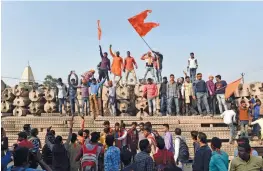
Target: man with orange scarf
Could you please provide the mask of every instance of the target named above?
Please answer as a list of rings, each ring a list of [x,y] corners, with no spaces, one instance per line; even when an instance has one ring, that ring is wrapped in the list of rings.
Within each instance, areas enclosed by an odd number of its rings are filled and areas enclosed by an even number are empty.
[[[156,81],[155,78],[154,68],[154,64],[155,58],[153,57],[151,52],[149,51],[148,53],[144,54],[143,55],[141,58],[141,60],[145,60],[146,62],[146,69],[144,77],[144,81],[145,80],[148,73],[149,72],[151,72],[151,74],[155,81]]]

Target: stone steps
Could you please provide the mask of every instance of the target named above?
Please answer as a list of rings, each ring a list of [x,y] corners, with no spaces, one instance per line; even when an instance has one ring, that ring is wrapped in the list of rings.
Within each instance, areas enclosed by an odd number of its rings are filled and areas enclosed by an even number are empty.
[[[222,119],[217,116],[213,118],[209,117],[189,116],[182,116],[160,117],[156,116],[150,117],[132,117],[128,116],[118,117],[103,117],[93,120],[92,117],[87,116],[85,119],[84,127],[92,132],[96,131],[100,132],[103,131],[104,126],[103,125],[104,121],[109,120],[112,128],[116,122],[123,122],[126,124],[126,128],[129,129],[132,122],[137,122],[138,124],[141,122],[151,122],[153,126],[153,129],[158,131],[160,135],[164,135],[163,128],[163,124],[169,124],[171,133],[175,136],[174,132],[175,128],[182,128],[182,136],[184,136],[189,147],[190,152],[190,156],[193,156],[193,149],[191,136],[189,131],[200,131],[206,133],[209,141],[215,136],[221,138],[223,141],[222,149],[224,149],[230,156],[233,155],[234,150],[235,146],[228,144],[229,134],[229,128],[224,124]],[[62,136],[65,142],[68,136],[70,116],[65,116],[61,117],[57,114],[42,114],[42,117],[2,117],[2,124],[6,131],[9,139],[9,145],[11,145],[17,141],[17,135],[23,128],[23,124],[31,124],[31,128],[39,128],[39,137],[43,145],[46,133],[46,129],[50,126],[56,131],[56,135]],[[81,117],[74,117],[73,132],[77,133],[80,128],[81,121],[82,121]]]

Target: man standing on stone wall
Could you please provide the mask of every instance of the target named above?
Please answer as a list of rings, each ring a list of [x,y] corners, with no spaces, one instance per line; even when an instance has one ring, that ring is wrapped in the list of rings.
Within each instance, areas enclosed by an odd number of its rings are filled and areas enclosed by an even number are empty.
[[[168,112],[170,116],[172,114],[172,110],[173,102],[176,108],[176,114],[179,115],[180,115],[179,101],[178,99],[179,93],[179,89],[177,83],[174,78],[174,76],[172,73],[170,76],[170,81],[171,82],[167,83],[167,94],[168,108]]]
[[[102,78],[106,78],[108,82],[109,80],[108,71],[112,70],[111,69],[110,64],[110,59],[108,59],[108,53],[106,52],[102,53],[102,49],[100,45],[99,46],[100,50],[100,54],[102,61],[101,59],[100,66],[98,66],[99,72],[99,80],[102,80]]]
[[[162,65],[163,61],[163,56],[160,52],[152,51],[154,54],[156,59],[155,60],[155,66],[156,72],[157,82],[160,83],[162,82],[162,69],[163,63]]]
[[[57,91],[56,90],[57,94],[57,98],[59,102],[59,112],[61,116],[62,114],[62,104],[65,111],[66,107],[66,103],[67,93],[67,86],[63,83],[61,78],[58,78],[58,82],[56,87]]]
[[[207,99],[207,88],[206,83],[203,79],[202,81],[202,75],[203,74],[199,73],[197,75],[197,79],[198,80],[194,81],[193,86],[194,95],[193,98],[196,99],[197,99],[197,103],[198,109],[200,115],[203,116],[202,107],[201,109],[201,104],[202,102],[205,106],[207,114],[211,113],[210,112],[210,111]],[[211,116],[213,116],[212,114]]]
[[[188,69],[190,73],[190,78],[192,84],[196,79],[196,73],[198,66],[197,59],[195,57],[193,52],[190,53],[190,58],[188,60],[188,65],[187,69]]]

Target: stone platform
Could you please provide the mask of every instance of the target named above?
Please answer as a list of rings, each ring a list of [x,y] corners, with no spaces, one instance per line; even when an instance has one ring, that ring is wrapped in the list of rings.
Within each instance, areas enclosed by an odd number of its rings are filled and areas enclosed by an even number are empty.
[[[163,135],[163,124],[170,124],[170,130],[173,134],[175,136],[174,132],[175,128],[181,128],[182,134],[186,139],[190,152],[190,156],[193,156],[193,147],[190,132],[194,130],[199,131],[206,133],[209,141],[214,137],[219,137],[223,142],[222,149],[225,150],[231,157],[234,153],[234,145],[231,145],[228,143],[229,139],[229,129],[226,124],[224,124],[222,119],[218,115],[212,118],[208,116],[203,117],[195,116],[184,116],[176,117],[178,116],[162,117],[153,116],[149,117],[133,117],[129,116],[107,117],[101,117],[94,120],[90,117],[86,116],[85,119],[85,129],[89,129],[91,132],[96,131],[100,132],[103,131],[103,123],[105,120],[109,120],[112,128],[116,122],[124,122],[128,130],[131,126],[132,121],[137,123],[150,121],[152,124],[154,129],[158,131],[160,135]],[[52,114],[42,113],[40,117],[21,117],[7,116],[2,118],[2,125],[5,129],[9,140],[9,145],[16,143],[17,137],[18,132],[22,131],[24,124],[31,124],[31,128],[38,128],[39,132],[39,137],[43,145],[46,132],[46,128],[51,127],[56,131],[56,135],[61,135],[65,139],[67,138],[69,129],[69,120],[71,120],[71,116],[64,116],[60,117],[59,114]],[[77,116],[74,119],[73,132],[77,133],[80,128],[81,121],[81,117]],[[259,146],[257,142],[253,141],[251,146],[256,147],[260,152],[263,146]]]

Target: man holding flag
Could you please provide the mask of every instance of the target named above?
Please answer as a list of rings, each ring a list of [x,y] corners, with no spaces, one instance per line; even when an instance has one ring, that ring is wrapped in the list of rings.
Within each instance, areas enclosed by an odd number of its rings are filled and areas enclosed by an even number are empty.
[[[100,20],[97,21],[98,25],[98,38],[99,42],[100,54],[102,60],[101,61],[99,65],[98,64],[99,76],[99,80],[103,80],[101,79],[106,78],[108,82],[109,80],[108,71],[112,70],[111,69],[110,64],[110,60],[108,58],[108,53],[106,52],[102,53],[102,49],[100,43],[102,33],[100,25]]]
[[[157,66],[156,64],[157,74],[159,79],[158,82],[161,80],[162,59],[163,58],[161,54],[157,52],[152,51],[152,50],[148,44],[144,39],[143,37],[147,35],[151,30],[160,25],[157,23],[151,22],[147,22],[143,21],[147,18],[148,14],[152,12],[152,10],[146,10],[142,12],[128,19],[128,20],[135,30],[139,35],[147,46],[148,46],[151,51],[141,57],[142,60],[147,60],[146,63],[146,72],[144,77],[144,81],[146,77],[148,72],[150,71],[151,72],[153,77],[155,78],[154,74],[154,70],[153,65],[155,59],[152,55],[151,52],[153,52],[157,58]]]
[[[157,82],[160,83],[162,82],[162,73],[161,75],[162,71],[162,68],[163,56],[160,52],[152,51],[154,53],[155,57],[155,63],[154,63],[156,71]]]

